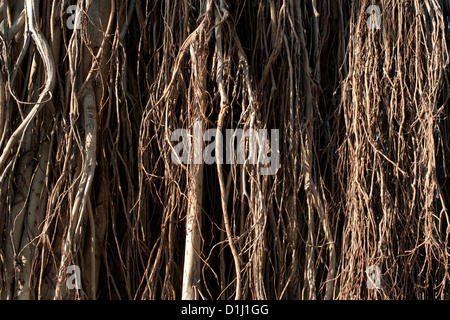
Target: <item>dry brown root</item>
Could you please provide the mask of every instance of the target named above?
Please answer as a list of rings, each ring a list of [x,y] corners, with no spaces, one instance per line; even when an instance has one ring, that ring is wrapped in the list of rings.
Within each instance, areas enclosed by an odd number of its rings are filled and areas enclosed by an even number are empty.
[[[224,125],[224,120],[229,108],[229,103],[223,80],[224,76],[223,72],[224,66],[223,35],[223,29],[221,24],[223,23],[229,14],[225,7],[224,1],[221,1],[220,8],[215,11],[215,31],[216,43],[217,65],[217,76],[218,90],[220,94],[220,110],[217,123],[217,131],[222,132]],[[231,229],[230,222],[228,217],[227,200],[228,199],[221,163],[217,161],[217,168],[221,198],[221,205],[223,213],[223,225],[226,231],[229,246],[234,260],[236,276],[236,292],[235,299],[240,301],[242,292],[240,260],[234,242]],[[222,147],[223,140],[216,139],[216,159],[224,159]]]
[[[200,276],[201,236],[201,232],[203,209],[203,193],[204,185],[203,178],[202,147],[201,142],[194,142],[193,152],[192,156],[194,164],[190,165],[187,173],[188,211],[186,217],[186,235],[182,292],[182,300],[198,300],[200,296],[199,285],[201,280]],[[203,48],[207,42],[206,33],[204,30],[200,30],[199,35],[189,47],[190,53],[190,59],[193,71],[192,80],[193,93],[192,110],[192,115],[187,116],[191,119],[189,122],[195,136],[203,133],[203,125],[200,124],[203,118],[206,107],[206,61],[207,57]],[[212,1],[209,1],[207,6],[205,19],[210,19]]]
[[[349,74],[344,83],[342,103],[345,118],[346,136],[340,151],[340,158],[347,163],[346,203],[344,211],[345,223],[343,238],[339,297],[346,299],[374,298],[397,299],[415,298],[419,299],[444,297],[444,290],[448,277],[448,257],[446,238],[441,235],[443,219],[447,220],[447,200],[440,196],[441,184],[437,176],[439,168],[436,156],[439,152],[437,146],[443,138],[441,129],[443,116],[438,93],[442,85],[444,70],[448,64],[448,50],[444,35],[445,29],[442,12],[437,2],[432,1],[400,3],[392,1],[382,1],[384,11],[382,28],[378,31],[368,31],[362,16],[354,16],[350,34],[355,36],[349,45]],[[365,270],[373,265],[380,267],[384,281],[380,290],[366,292],[359,287],[366,279]],[[369,1],[362,1],[354,8],[357,12],[367,7]],[[433,290],[422,290],[429,287],[434,286]]]
[[[0,159],[0,170],[3,172],[8,157],[14,147],[20,142],[21,136],[35,116],[43,107],[48,100],[52,95],[52,91],[55,85],[56,79],[56,72],[54,59],[50,48],[47,41],[42,32],[38,29],[37,24],[33,15],[35,14],[34,2],[30,0],[25,1],[25,12],[27,21],[26,25],[29,32],[35,43],[42,61],[43,60],[46,72],[46,79],[44,87],[38,98],[36,103],[25,118],[20,125],[11,136],[2,152]]]
[[[101,8],[98,2],[86,3],[84,20],[87,26],[86,33],[73,33],[71,41],[71,52],[73,79],[80,79],[81,89],[73,87],[71,99],[76,113],[80,113],[83,120],[83,133],[84,139],[81,149],[82,164],[77,177],[79,181],[75,184],[77,188],[72,204],[63,246],[57,284],[55,292],[55,299],[60,299],[64,296],[65,273],[66,267],[76,261],[76,255],[84,242],[85,226],[88,222],[90,236],[90,240],[85,243],[86,249],[89,254],[83,269],[86,274],[90,274],[85,283],[88,283],[88,289],[86,293],[90,299],[95,299],[97,295],[98,277],[101,256],[99,252],[98,244],[102,244],[105,233],[103,208],[99,210],[98,224],[93,219],[93,213],[94,209],[90,200],[92,192],[95,170],[97,166],[98,141],[98,113],[105,100],[105,91],[108,91],[104,85],[109,64],[104,55],[109,53],[110,44],[106,44],[112,29],[112,23],[115,12],[114,1]],[[80,58],[83,66],[78,67]]]

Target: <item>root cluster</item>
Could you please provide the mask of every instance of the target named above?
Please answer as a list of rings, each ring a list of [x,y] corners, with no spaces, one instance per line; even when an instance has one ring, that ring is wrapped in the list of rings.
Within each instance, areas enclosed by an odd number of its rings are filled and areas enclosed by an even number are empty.
[[[144,1],[92,0],[65,1],[3,0],[0,9],[0,299],[449,299],[450,165],[449,74],[450,0],[369,1],[319,0],[189,0]],[[182,128],[194,133],[199,122],[203,133],[206,129],[279,130],[279,150],[266,148],[280,157],[279,170],[273,175],[260,175],[261,164],[215,163],[178,164],[173,161],[173,131]],[[67,268],[74,264],[81,269],[81,289],[69,288]],[[380,268],[381,286],[375,290],[367,286],[367,271],[372,265]],[[380,28],[368,28],[369,5],[380,6]],[[219,140],[215,140],[215,158],[226,157]],[[76,20],[69,9],[77,6]]]

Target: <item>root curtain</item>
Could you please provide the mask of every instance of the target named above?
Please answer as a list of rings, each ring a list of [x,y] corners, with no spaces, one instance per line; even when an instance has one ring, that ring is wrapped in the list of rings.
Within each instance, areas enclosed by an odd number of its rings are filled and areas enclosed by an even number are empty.
[[[191,0],[142,1],[94,0],[65,1],[3,0],[0,6],[0,299],[450,299],[449,258],[450,155],[449,84],[450,0],[368,1],[318,0]],[[218,136],[192,143],[193,154],[176,155],[195,160],[187,165],[173,160],[177,142],[170,138],[175,130],[184,129],[191,137],[216,128],[225,135],[226,130],[268,130],[271,139],[278,129],[279,139],[259,140],[258,148],[280,159],[275,175],[261,175],[264,164],[251,162],[251,143],[244,145],[246,161],[204,163],[203,150],[212,141],[215,159],[230,159]],[[368,284],[374,265],[379,272],[380,282],[374,290]],[[371,4],[381,9],[372,13]]]

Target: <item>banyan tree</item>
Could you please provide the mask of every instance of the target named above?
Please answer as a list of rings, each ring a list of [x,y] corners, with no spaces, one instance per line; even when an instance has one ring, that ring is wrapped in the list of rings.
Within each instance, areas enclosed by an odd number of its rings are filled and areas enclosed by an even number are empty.
[[[450,77],[450,0],[125,0],[1,0],[0,13],[0,299],[450,299],[450,219]]]

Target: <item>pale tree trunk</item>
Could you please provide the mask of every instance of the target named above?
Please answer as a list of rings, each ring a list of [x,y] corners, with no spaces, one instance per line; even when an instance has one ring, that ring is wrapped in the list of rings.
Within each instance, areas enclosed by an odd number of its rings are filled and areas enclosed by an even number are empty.
[[[201,251],[201,240],[200,229],[202,218],[202,206],[203,178],[202,149],[201,140],[197,139],[202,136],[202,128],[201,124],[202,116],[202,111],[204,103],[204,97],[201,91],[199,103],[194,103],[194,137],[196,137],[193,148],[193,164],[189,165],[187,174],[188,184],[188,210],[186,220],[186,233],[185,252],[182,295],[182,299],[187,300],[194,300],[198,299],[198,287],[200,283],[200,260],[199,256]],[[194,66],[198,66],[199,75],[200,83],[204,86],[205,74],[202,63],[197,64],[195,53],[191,57]]]
[[[201,239],[200,230],[202,210],[203,173],[203,165],[192,165],[188,172],[189,177],[188,210],[186,224],[186,236],[184,262],[184,266],[182,290],[182,300],[195,300],[199,299],[198,288],[200,284],[200,259]]]

